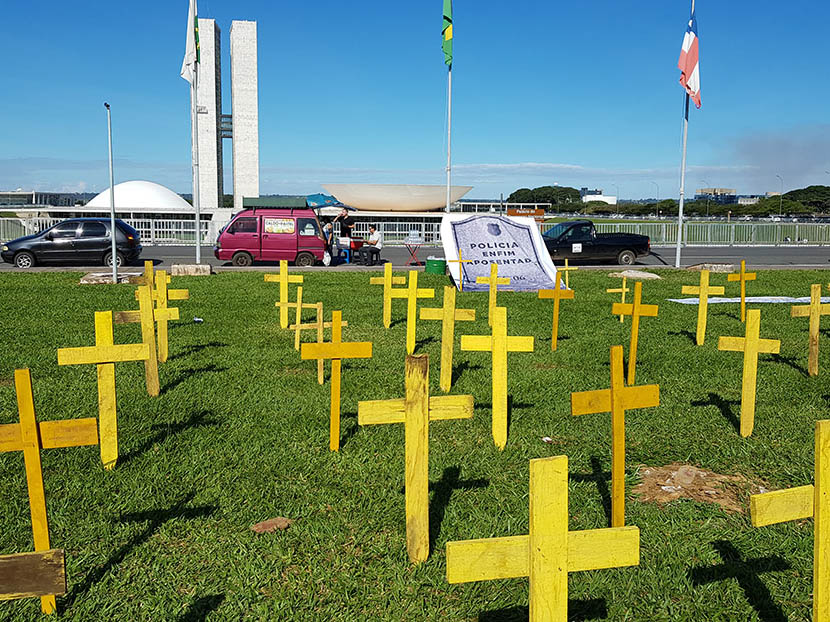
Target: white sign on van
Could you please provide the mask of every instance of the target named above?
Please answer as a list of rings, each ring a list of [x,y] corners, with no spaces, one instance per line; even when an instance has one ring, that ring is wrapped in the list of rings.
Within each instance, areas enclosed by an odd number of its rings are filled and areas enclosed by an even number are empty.
[[[572,246],[572,253],[576,254],[577,253],[582,253],[582,243],[573,243]]]
[[[293,218],[264,218],[264,229],[265,233],[276,234],[293,234],[295,230],[295,222]]]

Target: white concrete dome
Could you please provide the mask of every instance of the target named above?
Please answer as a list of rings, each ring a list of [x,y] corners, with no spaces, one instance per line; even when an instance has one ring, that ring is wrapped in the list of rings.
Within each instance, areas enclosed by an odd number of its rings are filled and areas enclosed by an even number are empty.
[[[114,188],[114,195],[115,207],[117,211],[127,211],[131,210],[169,212],[188,212],[193,211],[192,206],[179,195],[166,187],[150,181],[136,180],[116,184]],[[110,190],[107,188],[88,202],[86,206],[109,210],[110,206]]]

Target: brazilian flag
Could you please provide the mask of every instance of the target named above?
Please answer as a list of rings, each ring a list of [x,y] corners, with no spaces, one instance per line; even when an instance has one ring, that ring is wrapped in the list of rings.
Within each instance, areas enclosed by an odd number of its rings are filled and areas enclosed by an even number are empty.
[[[452,0],[444,0],[443,9],[442,42],[442,47],[445,57],[445,64],[452,66],[453,31],[452,14]]]

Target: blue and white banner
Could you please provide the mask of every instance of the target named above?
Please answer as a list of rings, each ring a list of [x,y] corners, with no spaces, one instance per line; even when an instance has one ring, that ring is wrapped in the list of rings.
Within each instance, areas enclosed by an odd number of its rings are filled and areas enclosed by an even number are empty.
[[[556,281],[556,269],[542,239],[538,225],[532,218],[495,215],[480,215],[448,214],[442,218],[441,235],[446,260],[458,260],[460,251],[463,264],[449,262],[450,273],[457,286],[463,277],[463,291],[489,291],[489,285],[476,283],[476,277],[490,277],[490,263],[498,264],[498,276],[510,278],[510,285],[499,285],[499,289],[517,291],[534,291],[554,288]]]

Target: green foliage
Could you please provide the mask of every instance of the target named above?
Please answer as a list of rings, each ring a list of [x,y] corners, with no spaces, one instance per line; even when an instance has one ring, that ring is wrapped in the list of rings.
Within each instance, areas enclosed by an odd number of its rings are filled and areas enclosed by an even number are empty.
[[[580,199],[579,191],[574,188],[562,186],[543,186],[532,189],[521,188],[513,192],[507,199],[508,202],[531,203],[550,203],[555,206],[571,203],[579,203]]]
[[[805,188],[793,190],[784,194],[784,198],[799,202],[809,207],[813,211],[830,212],[830,186],[820,185],[813,185]]]

